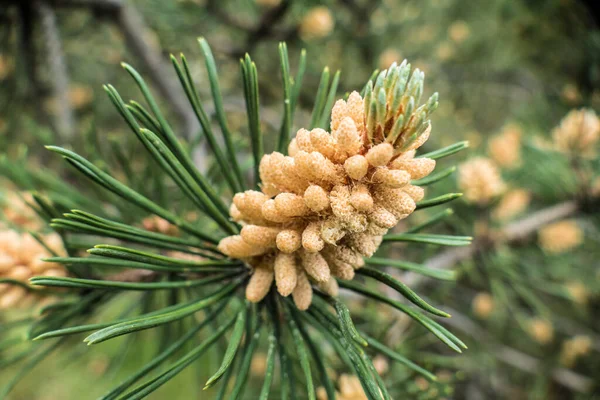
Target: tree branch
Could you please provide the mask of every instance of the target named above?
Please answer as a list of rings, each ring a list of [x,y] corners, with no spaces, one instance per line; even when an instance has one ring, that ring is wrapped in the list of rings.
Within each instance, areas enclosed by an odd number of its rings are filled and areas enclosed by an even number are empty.
[[[578,202],[573,201],[566,201],[553,206],[549,207],[533,213],[522,219],[509,224],[499,231],[494,239],[487,238],[481,239],[476,239],[470,246],[450,249],[443,252],[431,258],[424,263],[426,267],[434,269],[448,269],[472,257],[479,249],[490,246],[490,239],[493,245],[503,243],[512,243],[520,241],[530,236],[543,226],[555,221],[571,216],[576,213],[579,208]],[[420,285],[427,278],[423,276],[415,273],[406,273],[403,280],[408,285],[414,288]]]
[[[184,125],[185,136],[188,140],[199,128],[199,124],[192,111],[191,107],[184,99],[185,97],[181,88],[175,81],[173,75],[173,71],[167,67],[162,58],[160,53],[151,47],[140,33],[147,29],[140,14],[133,7],[123,6],[118,13],[116,22],[121,29],[123,33],[128,46],[145,65],[151,77],[158,89],[165,98],[166,102],[171,105],[180,118]]]
[[[542,361],[505,345],[491,345],[491,352],[495,358],[511,366],[532,374],[540,374],[544,372],[544,366]],[[590,378],[578,374],[568,369],[562,368],[553,368],[549,372],[553,380],[566,387],[577,392],[586,393],[590,392],[594,385],[594,381]],[[445,321],[450,325],[468,334],[479,342],[491,343],[491,339],[487,333],[475,323],[467,317],[452,309],[445,308],[445,310],[453,316]]]
[[[74,121],[73,112],[68,95],[69,79],[59,32],[57,25],[55,11],[46,2],[40,1],[35,3],[35,7],[40,19],[40,24],[43,34],[51,77],[51,84],[57,107],[55,118],[55,127],[62,140],[68,140],[73,136]]]
[[[150,30],[145,24],[142,17],[134,7],[128,5],[121,0],[59,0],[56,4],[65,7],[74,7],[90,9],[99,15],[104,16],[117,25],[123,34],[127,45],[137,58],[141,60],[155,86],[183,124],[183,136],[188,139],[199,130],[199,124],[190,105],[186,101],[183,91],[177,82],[174,73],[163,59],[162,55],[144,39],[143,32]]]
[[[222,10],[219,1],[211,0],[206,7],[207,11],[211,13],[221,20],[228,26],[247,32],[246,42],[243,48],[225,48],[221,46],[218,50],[233,58],[239,58],[250,52],[262,41],[266,39],[287,41],[294,37],[297,32],[297,25],[290,29],[277,29],[276,26],[285,16],[289,10],[291,5],[291,0],[284,0],[277,6],[267,9],[261,16],[259,21],[254,25],[231,16]]]

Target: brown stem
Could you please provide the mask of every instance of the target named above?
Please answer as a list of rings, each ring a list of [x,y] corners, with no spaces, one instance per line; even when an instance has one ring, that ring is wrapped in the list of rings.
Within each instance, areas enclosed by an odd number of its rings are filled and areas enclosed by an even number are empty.
[[[222,6],[221,1],[217,0],[209,0],[205,6],[206,11],[212,14],[219,19],[225,24],[233,28],[244,31],[250,31],[254,29],[254,26],[249,21],[243,20],[225,11]]]
[[[292,4],[290,0],[284,0],[277,6],[267,9],[261,16],[259,21],[255,24],[249,22],[232,16],[225,11],[219,1],[215,0],[210,0],[207,5],[206,9],[225,24],[229,26],[247,32],[244,48],[219,46],[218,50],[226,55],[237,59],[252,51],[261,41],[268,40],[279,40],[288,41],[294,38],[297,32],[297,27],[284,29],[275,27],[279,22],[284,19]]]
[[[95,12],[98,16],[106,16],[108,20],[116,24],[123,34],[128,47],[143,64],[155,86],[179,118],[183,125],[184,137],[189,139],[199,130],[199,124],[191,107],[185,99],[185,94],[176,79],[174,71],[168,67],[168,63],[164,60],[160,51],[149,44],[142,34],[149,30],[139,12],[132,6],[127,5],[123,0],[56,0],[56,6],[79,8],[85,8]]]
[[[543,362],[529,355],[507,346],[503,345],[492,345],[491,353],[499,360],[511,366],[533,374],[544,374],[545,370]],[[554,381],[572,390],[583,393],[588,393],[594,387],[594,381],[591,379],[564,368],[553,368],[548,372]],[[491,339],[487,333],[475,323],[467,317],[452,309],[445,308],[445,310],[450,313],[453,317],[446,320],[448,324],[468,334],[477,341],[482,342],[490,343]]]
[[[491,244],[512,243],[520,241],[530,236],[543,226],[555,221],[568,217],[576,213],[579,208],[578,202],[572,201],[566,201],[556,205],[537,211],[522,219],[509,224],[502,228]],[[476,239],[470,246],[450,249],[443,252],[431,258],[424,263],[426,267],[434,269],[448,269],[472,257],[479,249],[490,245],[490,238]],[[414,288],[422,283],[427,277],[414,273],[408,273],[404,275],[404,283]]]
[[[61,139],[67,140],[72,137],[74,130],[74,118],[68,95],[69,78],[56,19],[56,15],[52,7],[45,2],[41,1],[35,3],[35,10],[39,16],[40,27],[43,33],[45,47],[48,64],[52,78],[52,85],[53,95],[57,109],[55,111],[55,127]]]
[[[192,111],[191,107],[185,100],[184,94],[180,86],[175,82],[174,73],[166,64],[163,60],[161,54],[150,45],[143,37],[140,33],[147,29],[140,14],[133,7],[127,6],[123,6],[120,10],[117,16],[117,23],[123,33],[128,46],[145,65],[148,69],[149,74],[160,92],[164,97],[167,103],[171,105],[184,125],[185,136],[188,140],[198,129],[199,125]]]

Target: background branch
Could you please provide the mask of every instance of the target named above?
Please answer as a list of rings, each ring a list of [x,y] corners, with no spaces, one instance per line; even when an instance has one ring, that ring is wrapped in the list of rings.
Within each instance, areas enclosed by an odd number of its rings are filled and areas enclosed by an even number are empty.
[[[51,79],[53,96],[55,100],[56,107],[55,111],[55,127],[61,140],[67,141],[71,139],[73,135],[74,120],[73,113],[68,94],[69,84],[69,80],[68,73],[61,42],[60,35],[57,25],[55,12],[52,7],[45,2],[40,1],[36,3],[36,10],[39,15],[40,26],[43,36]]]
[[[183,125],[183,136],[189,140],[199,129],[199,124],[180,86],[176,80],[174,73],[159,51],[148,43],[143,34],[150,30],[144,22],[142,17],[134,7],[128,5],[121,0],[62,0],[55,3],[59,6],[81,8],[86,8],[96,13],[99,17],[103,17],[116,24],[124,36],[127,46],[132,52],[143,64],[155,86],[167,104],[169,104]]]
[[[508,346],[502,345],[492,345],[490,351],[495,358],[507,364],[526,372],[534,374],[545,374],[544,365],[542,361]],[[589,393],[595,384],[592,379],[578,374],[568,369],[562,368],[554,368],[549,371],[549,376],[558,383],[575,391],[583,393]],[[453,317],[446,320],[447,324],[468,334],[474,339],[480,342],[492,343],[492,341],[485,331],[474,322],[456,310],[445,307],[445,310],[450,313]]]
[[[140,14],[133,7],[127,6],[122,6],[116,16],[116,23],[123,33],[128,46],[139,60],[141,60],[148,71],[151,78],[164,98],[166,103],[171,105],[173,109],[183,123],[184,127],[184,136],[188,139],[199,130],[199,124],[188,102],[186,102],[184,94],[180,86],[175,81],[174,73],[171,68],[168,68],[160,53],[150,45],[143,37],[141,33],[147,29]]]
[[[522,219],[509,224],[503,228],[492,238],[475,239],[471,245],[466,247],[454,248],[444,251],[426,261],[424,265],[429,268],[436,269],[448,269],[470,258],[480,249],[502,243],[512,243],[520,241],[530,236],[543,226],[555,221],[566,218],[575,214],[579,208],[578,202],[572,201],[566,201],[555,205],[535,212]],[[409,272],[403,276],[404,283],[416,289],[428,277],[418,274]]]

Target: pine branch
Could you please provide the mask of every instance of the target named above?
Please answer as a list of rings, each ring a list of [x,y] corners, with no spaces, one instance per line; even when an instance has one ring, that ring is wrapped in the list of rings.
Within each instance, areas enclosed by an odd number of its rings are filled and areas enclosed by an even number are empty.
[[[555,221],[571,216],[577,212],[580,207],[578,203],[574,201],[567,201],[538,211],[522,219],[509,224],[500,230],[499,234],[495,235],[495,239],[487,238],[477,239],[469,246],[447,250],[427,260],[424,264],[427,268],[442,270],[451,268],[463,261],[470,258],[482,248],[502,243],[512,243],[520,241],[530,236],[543,226]],[[415,288],[419,286],[425,278],[422,274],[408,273],[404,277],[404,282],[409,286]]]
[[[209,0],[205,7],[206,11],[212,14],[219,19],[224,23],[229,26],[243,31],[251,31],[254,27],[250,22],[241,19],[236,16],[232,15],[223,9],[222,1],[217,0]]]
[[[33,38],[34,30],[34,19],[32,5],[28,3],[23,3],[19,5],[19,16],[18,20],[19,26],[19,44],[18,48],[22,51],[21,56],[26,71],[25,75],[31,86],[31,92],[35,98],[41,95],[42,90],[41,90],[38,79],[37,56]],[[16,84],[18,93],[21,88],[19,82]]]
[[[260,19],[255,25],[230,15],[224,11],[220,1],[210,0],[205,9],[230,27],[247,32],[246,42],[243,48],[234,47],[230,48],[219,47],[218,50],[236,59],[242,58],[246,52],[251,52],[261,42],[265,40],[274,40],[289,41],[294,38],[297,31],[297,27],[285,29],[277,29],[276,26],[280,21],[284,19],[291,7],[292,2],[289,0],[284,0],[278,5],[267,10],[261,15]]]
[[[185,137],[189,139],[194,134],[198,131],[199,125],[189,105],[186,101],[181,89],[173,77],[173,72],[168,68],[166,63],[162,58],[159,52],[147,43],[140,32],[147,30],[141,16],[134,7],[126,6],[121,6],[117,16],[117,23],[123,33],[128,46],[137,57],[144,63],[153,82],[164,97],[166,103],[171,105],[185,125]]]
[[[151,46],[144,38],[143,33],[149,30],[141,16],[133,6],[127,5],[121,0],[61,0],[56,3],[57,6],[81,8],[87,8],[101,15],[104,14],[119,27],[123,34],[127,45],[135,56],[143,63],[153,82],[164,98],[166,103],[170,105],[183,123],[184,136],[188,139],[198,131],[199,125],[189,105],[185,100],[185,96],[174,78],[173,73],[159,51]]]
[[[505,238],[505,241],[513,242],[521,240],[536,232],[541,227],[557,220],[568,217],[576,213],[580,206],[574,201],[567,201],[539,211],[528,216],[519,221],[509,224],[503,229],[502,234]]]
[[[57,26],[56,16],[52,7],[45,2],[41,1],[36,3],[36,9],[40,19],[40,24],[43,34],[49,67],[53,86],[52,88],[57,107],[55,118],[56,129],[63,140],[68,140],[73,136],[74,118],[68,95],[69,78],[61,42],[59,30]]]
[[[279,5],[268,10],[263,14],[260,21],[257,26],[249,36],[246,42],[246,51],[251,50],[261,40],[270,36],[274,26],[281,20],[283,19],[289,10],[292,2],[288,0],[283,0]]]
[[[491,351],[495,358],[520,370],[537,375],[541,375],[545,374],[545,367],[543,361],[537,359],[529,355],[507,346],[501,345],[492,346]],[[588,393],[594,387],[594,381],[590,378],[576,373],[568,369],[562,368],[553,368],[549,374],[554,381],[568,388],[581,393]],[[446,307],[447,311],[452,314],[452,318],[448,319],[448,324],[468,334],[479,342],[483,342],[490,343],[491,340],[484,330],[471,320],[456,310]]]

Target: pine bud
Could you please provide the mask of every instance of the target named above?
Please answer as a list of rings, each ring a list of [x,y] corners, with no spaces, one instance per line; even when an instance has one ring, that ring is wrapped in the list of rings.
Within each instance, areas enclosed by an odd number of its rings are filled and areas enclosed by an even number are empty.
[[[401,188],[408,184],[411,179],[411,175],[407,171],[401,170],[391,170],[385,167],[381,167],[376,169],[372,177],[373,182],[381,184],[393,188]]]
[[[24,288],[20,287],[11,287],[5,292],[0,291],[0,310],[5,309],[9,309],[14,307],[18,305],[26,296],[27,292]]]
[[[294,140],[299,151],[303,151],[309,153],[313,151],[313,147],[310,132],[302,127],[298,131]]]
[[[335,217],[331,217],[323,222],[321,226],[321,237],[326,243],[335,245],[339,241],[345,236],[346,232],[344,228],[342,223]]]
[[[354,250],[363,256],[367,257],[371,257],[378,248],[375,237],[362,233],[357,233],[349,236],[348,239],[349,246]]]
[[[436,161],[432,159],[426,158],[398,158],[390,164],[390,169],[400,170],[404,170],[410,175],[410,179],[414,180],[423,178],[429,175],[434,169],[436,165]]]
[[[389,211],[382,206],[376,205],[373,210],[369,215],[369,219],[375,224],[382,227],[389,229],[393,227],[398,223],[398,219]]]
[[[268,293],[272,284],[274,277],[273,270],[272,272],[271,268],[264,265],[260,265],[259,267],[255,268],[246,288],[246,298],[253,303],[257,303],[261,301]]]
[[[249,190],[235,195],[233,199],[233,203],[239,212],[241,213],[244,220],[253,221],[260,221],[264,220],[262,214],[262,206],[269,198],[268,196],[261,192]]]
[[[562,364],[567,367],[572,367],[580,357],[587,355],[590,351],[592,347],[592,340],[587,336],[581,335],[577,335],[563,342],[560,358]]]
[[[413,200],[415,202],[421,201],[424,197],[425,193],[425,191],[422,187],[413,185],[408,185],[403,188],[404,192],[410,196]]]
[[[321,230],[320,223],[314,222],[310,222],[304,230],[302,236],[302,246],[307,252],[316,253],[322,250],[324,246],[324,242],[321,236]]]
[[[352,265],[339,260],[330,260],[331,273],[338,278],[344,280],[352,280],[356,274]]]
[[[296,138],[295,138],[291,140],[288,146],[288,155],[292,157],[299,151],[299,149]]]
[[[298,231],[292,230],[283,230],[279,232],[276,238],[276,245],[279,250],[285,253],[292,253],[296,251],[301,247],[302,243],[302,235]]]
[[[381,205],[394,215],[398,219],[402,219],[413,212],[416,207],[414,200],[406,193],[401,189],[395,189],[384,187],[379,187],[375,193],[376,199],[379,205]]]
[[[578,304],[587,304],[590,293],[586,287],[582,282],[574,281],[572,282],[566,282],[565,288],[573,301]]]
[[[33,275],[63,277],[67,275],[67,271],[59,264],[41,260],[51,256],[48,250],[29,234],[20,234],[12,230],[0,231],[0,279],[6,278],[18,281],[26,285]],[[39,295],[29,292],[24,288],[0,283],[0,310],[20,306],[26,306],[37,300],[41,300]],[[60,236],[54,234],[41,236],[42,241],[54,252],[59,255],[65,254]]]
[[[302,311],[307,310],[310,306],[312,299],[313,291],[309,279],[304,271],[300,271],[298,274],[297,284],[295,288],[292,293],[292,296],[297,308]]]
[[[9,189],[0,200],[0,215],[12,224],[23,229],[33,231],[39,231],[42,225],[42,221],[34,210],[28,204],[35,204],[32,195],[26,192],[13,192]],[[0,55],[0,77],[2,74],[1,62],[2,58]],[[0,130],[2,123],[0,119]]]
[[[369,164],[376,167],[383,166],[388,164],[392,158],[394,153],[394,149],[392,145],[388,143],[382,143],[373,147],[369,150],[365,156]]]
[[[296,217],[303,216],[308,213],[308,209],[305,204],[303,196],[301,196],[291,193],[281,193],[275,197],[275,206],[279,214],[285,217]]]
[[[371,236],[381,236],[385,235],[388,231],[389,229],[378,225],[372,222],[370,223],[369,223],[366,230],[365,229],[365,233]]]
[[[268,227],[253,225],[246,225],[241,230],[240,234],[244,241],[250,245],[254,246],[263,247],[274,247],[276,244],[276,238],[281,229]]]
[[[297,268],[294,254],[278,253],[275,259],[274,269],[275,275],[275,279],[278,292],[283,296],[286,297],[292,293],[297,283]]]
[[[359,265],[361,260],[362,260],[362,256],[348,246],[328,246],[325,250],[326,256],[330,259],[337,259],[343,262],[353,265]]]
[[[288,222],[290,219],[281,214],[281,212],[277,209],[275,201],[271,199],[266,201],[262,206],[262,217],[267,220],[272,222],[283,223]]]
[[[373,365],[378,374],[383,375],[389,370],[389,364],[387,360],[380,354],[378,354],[373,360]]]
[[[469,26],[464,20],[459,20],[452,23],[448,29],[448,33],[450,38],[455,42],[460,43],[467,39],[470,35],[471,30],[470,30]]]
[[[330,276],[330,270],[328,264],[320,253],[301,252],[301,258],[302,266],[307,273],[314,279],[318,282],[325,282],[329,280]]]
[[[339,125],[333,134],[333,136],[338,146],[338,151],[342,152],[347,156],[354,156],[360,151],[363,145],[362,139],[354,121],[350,116],[346,116],[341,121]]]
[[[241,212],[239,210],[235,205],[235,203],[230,204],[229,213],[233,221],[238,221],[242,220],[243,216]]]
[[[359,184],[352,188],[351,194],[349,200],[350,204],[357,210],[361,212],[370,212],[373,208],[373,199],[371,196],[369,188],[363,184]]]
[[[542,248],[549,253],[557,254],[568,251],[580,245],[583,241],[583,231],[574,220],[565,220],[550,224],[540,229],[539,234],[539,243]]]
[[[488,153],[493,160],[501,167],[510,169],[519,166],[521,162],[521,137],[522,133],[520,127],[513,125],[508,125],[503,129],[501,133],[491,138],[488,144]]]
[[[572,153],[577,153],[584,156],[595,156],[596,152],[596,144],[600,138],[600,120],[594,111],[590,109],[583,109],[579,110],[573,110],[565,116],[558,127],[554,129],[552,134],[555,147],[560,151]]]
[[[369,164],[367,160],[364,156],[360,155],[355,155],[345,160],[344,164],[344,168],[349,177],[355,180],[360,180],[364,178],[367,173],[369,168]]]
[[[251,257],[261,255],[267,252],[268,248],[263,247],[250,244],[244,240],[241,235],[233,235],[225,238],[221,240],[218,246],[219,251],[233,258],[238,258],[242,259]]]
[[[481,292],[476,295],[473,299],[472,304],[472,308],[475,315],[483,319],[487,319],[493,311],[495,306],[493,299],[489,293]]]
[[[307,207],[311,210],[317,212],[324,211],[329,208],[330,204],[328,194],[321,186],[315,185],[310,185],[304,193],[304,202]]]
[[[333,213],[342,224],[352,231],[360,231],[366,229],[367,220],[365,214],[359,214],[350,202],[350,190],[348,186],[344,186],[338,185],[333,188],[330,193],[330,202]]]
[[[531,195],[527,190],[521,189],[513,189],[505,194],[502,198],[500,202],[493,211],[492,214],[493,218],[499,221],[506,221],[520,214],[527,209],[530,201]]]
[[[339,287],[337,282],[335,278],[331,277],[328,281],[324,282],[318,282],[317,285],[320,290],[329,295],[334,297],[338,296],[339,292]]]
[[[161,233],[165,235],[172,236],[178,236],[179,232],[178,228],[165,219],[160,217],[156,215],[152,215],[152,216],[144,218],[142,221],[142,226],[148,231]]]
[[[305,40],[318,39],[328,36],[334,28],[335,22],[330,10],[324,6],[319,6],[313,8],[305,15],[300,24],[299,29],[300,36]]]
[[[464,193],[465,199],[469,202],[476,203],[482,205],[487,204],[502,193],[505,189],[505,185],[495,164],[491,160],[480,157],[468,161],[464,163],[459,167],[458,176],[458,184],[460,188]]]
[[[533,318],[529,323],[528,329],[531,337],[541,344],[545,345],[551,342],[554,336],[554,332],[552,324],[548,321],[543,319],[537,318]]]
[[[312,149],[322,154],[327,158],[331,160],[335,159],[336,154],[339,150],[338,146],[334,137],[326,131],[320,128],[316,128],[310,131],[310,140],[312,145]]]

